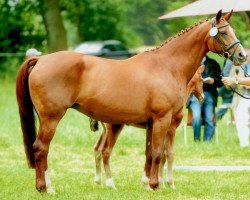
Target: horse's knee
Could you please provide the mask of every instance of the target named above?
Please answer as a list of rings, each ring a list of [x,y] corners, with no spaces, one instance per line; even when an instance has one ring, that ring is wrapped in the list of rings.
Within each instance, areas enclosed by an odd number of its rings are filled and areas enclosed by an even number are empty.
[[[161,162],[162,156],[162,151],[161,151],[157,149],[158,150],[152,150],[152,159],[155,164],[159,164]]]

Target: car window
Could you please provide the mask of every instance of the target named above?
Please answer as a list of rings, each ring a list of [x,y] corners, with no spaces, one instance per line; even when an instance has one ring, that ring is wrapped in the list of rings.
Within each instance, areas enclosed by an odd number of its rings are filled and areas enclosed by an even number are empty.
[[[127,50],[124,45],[120,44],[116,45],[115,46],[116,51],[122,51]]]
[[[111,51],[116,51],[115,45],[110,44],[104,45],[103,49],[104,48],[105,49],[107,49]]]

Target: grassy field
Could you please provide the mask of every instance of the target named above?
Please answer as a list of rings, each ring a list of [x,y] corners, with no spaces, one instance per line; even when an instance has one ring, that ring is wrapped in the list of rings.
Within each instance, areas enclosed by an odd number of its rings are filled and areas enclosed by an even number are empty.
[[[93,147],[100,133],[92,133],[89,129],[88,118],[73,110],[69,110],[59,125],[54,138],[51,144],[49,156],[49,167],[51,174],[51,180],[56,192],[56,196],[44,195],[39,194],[35,189],[35,171],[28,168],[24,153],[19,120],[15,96],[15,84],[8,81],[0,81],[0,88],[1,93],[0,102],[0,199],[23,199],[27,200],[46,199],[58,199],[62,200],[67,199],[124,199],[128,200],[137,199],[213,199],[250,199],[250,171],[207,171],[203,172],[195,171],[187,171],[175,170],[174,174],[176,190],[172,190],[169,188],[152,191],[145,190],[140,182],[145,158],[144,154],[145,146],[145,135],[144,130],[131,127],[126,127],[119,138],[111,159],[111,165],[113,172],[113,177],[117,187],[117,191],[105,188],[104,183],[100,186],[94,184],[94,166]],[[234,127],[228,127],[226,123],[230,115],[226,115],[222,122],[218,122],[219,142],[203,143],[193,143],[193,138],[192,129],[188,127],[188,144],[184,146],[183,139],[183,131],[181,127],[178,129],[176,137],[176,149],[175,166],[227,165],[232,166],[239,165],[250,166],[250,148],[239,148],[238,141]]]

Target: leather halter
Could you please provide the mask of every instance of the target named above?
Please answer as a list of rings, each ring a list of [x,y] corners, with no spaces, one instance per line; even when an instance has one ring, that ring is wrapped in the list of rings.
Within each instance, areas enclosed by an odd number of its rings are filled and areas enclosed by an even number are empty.
[[[225,45],[221,40],[219,36],[220,35],[222,34],[219,31],[220,29],[225,27],[230,25],[229,24],[228,22],[226,25],[225,25],[218,27],[215,26],[215,18],[212,18],[211,22],[212,26],[212,28],[215,27],[218,29],[218,34],[216,34],[216,35],[212,37],[215,38],[219,44],[223,52],[223,56],[226,58],[228,58],[232,61],[233,61],[234,55],[237,48],[236,47],[232,54],[228,51],[231,49],[236,45],[239,45],[240,43],[240,41],[238,39],[231,44],[229,45]],[[214,47],[216,51],[219,55],[222,55],[222,53],[219,53],[216,48],[214,44],[214,41],[213,43]]]

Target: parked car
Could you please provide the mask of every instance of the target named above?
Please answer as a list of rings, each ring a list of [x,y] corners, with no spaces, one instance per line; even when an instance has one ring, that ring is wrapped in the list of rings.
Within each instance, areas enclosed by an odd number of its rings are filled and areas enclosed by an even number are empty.
[[[120,41],[114,40],[109,40],[105,41],[92,41],[84,42],[77,46],[74,50],[75,52],[79,52],[85,54],[93,55],[102,57],[119,59],[126,58],[136,55],[136,53],[134,50],[126,48]]]

